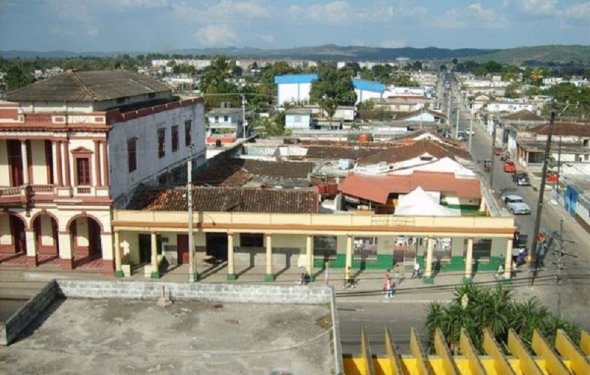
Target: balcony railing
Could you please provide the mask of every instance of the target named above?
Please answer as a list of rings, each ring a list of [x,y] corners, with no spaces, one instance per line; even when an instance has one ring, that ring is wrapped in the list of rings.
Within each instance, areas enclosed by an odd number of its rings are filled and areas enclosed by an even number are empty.
[[[94,197],[109,198],[109,187],[103,187],[81,186],[75,187],[48,185],[22,185],[14,187],[0,187],[0,202],[5,203],[25,203],[31,199],[38,201],[51,200],[55,197],[66,198],[74,196]]]

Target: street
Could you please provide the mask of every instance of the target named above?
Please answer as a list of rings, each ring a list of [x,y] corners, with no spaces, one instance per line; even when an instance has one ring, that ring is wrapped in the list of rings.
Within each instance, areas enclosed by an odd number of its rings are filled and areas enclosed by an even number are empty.
[[[527,265],[521,266],[511,284],[515,300],[522,300],[534,297],[539,299],[549,310],[569,321],[577,323],[585,330],[590,330],[590,290],[587,286],[590,275],[590,252],[587,245],[590,241],[590,236],[563,208],[550,202],[552,185],[547,185],[544,196],[540,229],[546,233],[558,235],[561,221],[563,220],[563,242],[554,237],[553,245],[547,252],[543,266],[531,286],[531,273]],[[337,303],[343,353],[359,354],[362,325],[366,327],[373,354],[383,354],[384,329],[388,326],[392,333],[394,342],[401,354],[409,354],[409,339],[411,327],[415,327],[424,343],[425,339],[423,332],[428,303],[423,296],[406,295],[403,302],[386,303],[375,301],[365,303],[347,302],[345,298],[337,297]],[[513,182],[510,174],[503,171],[503,163],[498,156],[494,156],[493,171],[493,192],[498,201],[503,193],[519,194],[531,208],[531,215],[515,215],[515,221],[520,233],[528,235],[528,248],[531,244],[539,192],[531,186],[518,186]],[[486,132],[482,125],[474,120],[472,124],[474,132],[472,140],[472,157],[475,162],[492,159],[492,146],[491,135]],[[452,93],[447,94],[452,97],[451,108],[458,108],[459,119],[458,130],[470,129],[470,115],[464,103],[460,103],[460,97],[451,84]],[[558,284],[556,277],[558,272],[556,259],[557,249],[562,246],[566,254],[563,258],[563,268]],[[441,112],[447,113],[447,97],[442,97],[442,83],[439,87],[439,96],[442,100]],[[479,162],[484,180],[489,187],[490,174],[483,172],[483,162]],[[456,117],[452,113],[451,125],[456,125]],[[441,296],[448,295],[448,291],[441,291]],[[517,171],[523,169],[517,162]],[[469,147],[469,142],[465,142],[465,146]]]

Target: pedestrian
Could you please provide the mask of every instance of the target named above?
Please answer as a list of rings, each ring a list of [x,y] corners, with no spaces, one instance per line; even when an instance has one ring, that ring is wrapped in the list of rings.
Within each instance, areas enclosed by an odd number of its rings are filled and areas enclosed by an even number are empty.
[[[501,263],[500,263],[496,274],[495,275],[496,278],[498,278],[502,276],[504,272],[504,265]]]
[[[389,299],[392,295],[393,281],[391,275],[390,269],[388,269],[385,273],[384,278],[384,282],[383,289],[385,292],[385,297]]]
[[[300,267],[300,278],[299,283],[300,285],[304,285],[306,280],[306,274],[305,269],[304,267]]]
[[[412,275],[412,279],[413,278],[419,277],[420,273],[420,264],[417,262],[415,262],[413,271]]]
[[[401,279],[401,275],[402,269],[401,270],[401,265],[399,262],[395,264],[394,271],[394,280],[395,286],[399,285]]]
[[[389,278],[386,280],[385,289],[385,298],[391,298],[393,295],[393,282],[391,278]]]
[[[350,287],[354,288],[355,287],[355,283],[354,278],[351,267],[347,267],[345,274],[345,287]]]

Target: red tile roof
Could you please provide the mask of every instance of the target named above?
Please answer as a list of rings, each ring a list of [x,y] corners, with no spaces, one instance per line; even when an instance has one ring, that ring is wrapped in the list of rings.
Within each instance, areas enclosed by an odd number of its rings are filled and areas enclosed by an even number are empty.
[[[577,123],[555,122],[553,132],[553,136],[590,136],[590,123]],[[549,123],[537,126],[530,129],[531,132],[541,135],[547,135],[548,131]]]
[[[313,189],[307,190],[286,190],[231,188],[227,187],[220,188],[207,187],[194,187],[193,192],[193,210],[198,211],[221,212],[248,212],[271,213],[319,213],[319,196],[317,190]],[[188,204],[185,189],[155,190],[149,189],[142,189],[138,191],[126,209],[133,210],[178,211],[188,211]]]
[[[480,181],[476,179],[458,179],[451,173],[445,173],[417,171],[410,175],[367,176],[367,175],[353,174],[349,176],[339,185],[339,189],[343,194],[371,201],[382,204],[385,204],[390,193],[406,194],[413,190],[419,186],[426,191],[438,191],[442,193],[452,194],[462,198],[481,198]]]
[[[379,152],[375,152],[368,156],[361,158],[358,162],[360,166],[375,164],[381,162],[386,162],[391,163],[403,161],[415,158],[427,153],[439,159],[446,157],[453,159],[459,157],[467,160],[471,159],[469,152],[462,147],[457,147],[436,141],[426,140],[421,140],[415,141],[408,139],[403,141],[400,145],[383,150]]]

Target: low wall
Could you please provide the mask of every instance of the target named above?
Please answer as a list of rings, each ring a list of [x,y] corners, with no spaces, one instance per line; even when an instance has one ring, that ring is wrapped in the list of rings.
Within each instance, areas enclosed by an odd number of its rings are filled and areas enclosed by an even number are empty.
[[[332,343],[334,350],[336,374],[343,374],[343,368],[339,330],[333,288],[329,286],[309,286],[295,285],[291,286],[277,285],[255,285],[215,283],[183,283],[87,280],[86,280],[52,280],[34,297],[23,306],[8,320],[0,333],[0,344],[8,345],[46,308],[57,298],[124,299],[137,299],[150,300],[159,299],[164,294],[172,300],[196,300],[217,302],[287,304],[322,304],[329,305],[332,319]]]
[[[253,302],[260,303],[315,304],[331,304],[332,290],[327,286],[307,286],[255,285],[212,283],[194,283],[144,282],[112,281],[86,281],[60,280],[58,283],[61,294],[67,298],[92,298],[127,299],[159,299],[164,293],[173,300],[200,300],[243,303]]]
[[[3,324],[0,327],[0,344],[7,346],[30,324],[36,319],[38,315],[48,307],[54,300],[59,293],[59,286],[55,281],[51,281],[37,294],[29,300]]]

